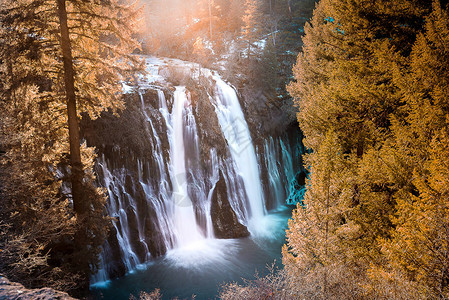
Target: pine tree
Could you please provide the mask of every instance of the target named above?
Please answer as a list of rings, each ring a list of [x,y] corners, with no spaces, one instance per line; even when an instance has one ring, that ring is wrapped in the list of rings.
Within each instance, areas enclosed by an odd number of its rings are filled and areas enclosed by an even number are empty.
[[[260,0],[246,0],[245,5],[246,8],[245,13],[242,19],[244,24],[243,29],[243,33],[244,39],[247,45],[247,56],[249,60],[254,53],[252,49],[253,45],[260,37],[262,29],[261,27],[262,15],[260,4]]]
[[[344,173],[332,176],[349,176],[335,185],[345,191],[347,201],[342,202],[342,211],[348,212],[341,224],[336,224],[335,232],[345,233],[338,238],[337,248],[346,254],[328,259],[336,266],[342,266],[359,281],[358,292],[371,294],[370,272],[378,266],[385,264],[386,258],[382,250],[383,245],[380,241],[389,238],[395,226],[392,221],[397,211],[397,200],[399,196],[412,190],[409,178],[413,171],[413,163],[406,154],[407,149],[396,151],[396,136],[408,136],[395,131],[404,120],[405,110],[401,84],[396,75],[406,69],[417,35],[422,30],[425,18],[429,13],[430,1],[377,1],[371,4],[364,1],[343,1],[323,0],[318,4],[311,22],[305,28],[304,46],[294,70],[295,81],[289,85],[289,91],[294,97],[299,110],[298,119],[305,136],[305,145],[313,150],[309,159],[319,165],[329,164],[329,158],[320,157],[320,149],[326,144],[329,130],[334,132],[348,169]],[[313,192],[320,179],[312,173],[310,187],[305,196],[309,203],[321,198]],[[308,226],[318,231],[323,227],[313,222],[306,224],[299,220],[289,224],[296,234]],[[321,248],[308,239],[299,238],[288,242],[292,249],[302,243],[316,250]],[[302,263],[287,260],[287,267],[292,264],[294,268]],[[308,277],[311,273],[302,266],[303,276]],[[309,260],[313,260],[316,254],[306,251]],[[341,283],[345,287],[345,279],[341,278]]]
[[[323,142],[313,155],[307,155],[306,160],[310,168],[311,176],[307,183],[307,192],[303,201],[294,212],[287,233],[287,247],[283,248],[284,263],[290,278],[297,278],[292,281],[294,291],[303,298],[310,299],[316,297],[324,299],[341,299],[350,297],[356,284],[350,280],[356,276],[349,276],[353,271],[347,263],[344,243],[351,238],[353,224],[350,218],[351,210],[348,203],[352,201],[351,185],[354,175],[350,173],[353,171],[352,160],[343,153],[335,132],[329,131],[324,138]]]
[[[23,7],[36,10],[30,2],[18,1],[14,3],[2,3],[1,20],[1,39],[8,42],[1,44],[2,89],[1,116],[2,126],[1,143],[6,152],[2,159],[2,202],[1,209],[4,223],[12,225],[4,233],[1,239],[1,250],[2,271],[12,279],[24,282],[27,286],[37,286],[45,284],[66,290],[71,289],[80,278],[68,265],[66,261],[56,263],[57,267],[48,262],[58,255],[51,250],[62,246],[66,250],[63,240],[72,238],[76,231],[76,225],[70,205],[61,195],[62,178],[55,172],[65,160],[67,131],[64,127],[66,120],[63,111],[65,107],[51,93],[52,82],[49,76],[54,71],[47,68],[55,63],[55,57],[51,54],[57,51],[56,44],[39,38],[50,34],[44,15],[28,13]],[[31,25],[36,21],[44,25],[39,28]]]
[[[406,71],[398,74],[398,79],[404,97],[406,114],[402,122],[398,121],[395,127],[396,142],[394,151],[408,159],[410,178],[407,188],[397,195],[398,206],[396,215],[392,220],[395,226],[391,234],[391,238],[383,241],[389,265],[384,268],[388,274],[400,274],[405,282],[409,282],[414,286],[417,294],[424,298],[443,299],[449,296],[448,254],[449,248],[449,221],[448,217],[449,181],[449,170],[447,164],[449,156],[449,142],[448,119],[449,114],[448,97],[449,77],[447,71],[448,60],[449,26],[448,11],[435,1],[433,5],[433,11],[426,20],[425,33],[420,34],[413,48],[410,66]],[[387,281],[383,280],[384,285],[388,286]]]
[[[350,151],[354,144],[360,154],[377,139],[383,140],[385,137],[380,129],[389,127],[388,117],[400,103],[401,99],[395,93],[396,88],[392,82],[392,74],[390,70],[393,62],[402,60],[391,51],[396,43],[401,43],[405,34],[412,30],[422,10],[424,3],[419,4],[408,1],[395,2],[396,16],[391,11],[390,2],[379,2],[375,8],[361,1],[321,1],[315,11],[312,23],[306,25],[305,32],[303,53],[299,55],[297,64],[293,71],[296,81],[290,84],[289,91],[296,99],[300,112],[298,116],[301,126],[306,133],[306,143],[313,149],[320,140],[311,140],[319,133],[324,133],[330,128],[336,128],[341,134],[342,145],[348,145],[344,151]],[[401,49],[406,52],[411,50],[412,43],[401,44]],[[390,29],[391,26],[406,33],[398,34]]]
[[[104,216],[105,197],[102,191],[94,186],[93,164],[94,150],[80,145],[78,119],[82,116],[96,118],[105,108],[116,112],[125,106],[121,98],[121,81],[132,80],[135,71],[141,70],[137,57],[130,55],[139,46],[131,37],[132,31],[128,24],[134,14],[133,10],[118,4],[114,1],[74,1],[68,2],[60,0],[21,0],[3,2],[0,13],[2,29],[2,39],[11,42],[1,48],[3,92],[4,101],[1,109],[7,113],[2,118],[12,131],[3,131],[10,150],[6,158],[10,164],[19,166],[29,160],[19,153],[27,147],[29,157],[35,165],[20,175],[44,189],[50,185],[53,191],[47,195],[53,202],[64,203],[61,220],[76,220],[75,238],[78,245],[65,245],[65,250],[71,257],[62,255],[64,263],[70,265],[74,273],[78,272],[82,278],[77,284],[86,287],[91,267],[95,267],[98,250],[105,237],[107,220]],[[68,179],[57,174],[66,170],[69,152],[71,169],[71,194],[65,194],[61,184]],[[10,194],[18,208],[26,198],[14,199],[14,195]],[[34,105],[24,105],[25,101],[19,97],[29,97]],[[57,249],[50,252],[55,256],[61,255]],[[70,214],[68,209],[72,203],[75,211]],[[14,157],[21,157],[21,161],[14,161]],[[43,199],[33,198],[39,204]],[[66,197],[73,203],[62,201]],[[40,208],[45,212],[45,205]],[[20,218],[27,218],[19,213]]]
[[[235,33],[236,32],[240,32],[243,22],[243,17],[245,9],[244,8],[244,4],[243,0],[232,0],[228,1],[225,1],[229,3],[229,10],[224,10],[228,12],[229,13],[225,15],[225,21],[227,24],[230,31]]]
[[[262,91],[267,98],[271,103],[276,105],[279,101],[277,97],[278,87],[280,86],[279,77],[279,64],[276,49],[271,39],[268,39],[264,48],[261,56],[259,61],[255,62],[255,69],[254,74],[257,74],[261,77],[257,80],[253,80],[256,82],[255,86],[261,91]]]

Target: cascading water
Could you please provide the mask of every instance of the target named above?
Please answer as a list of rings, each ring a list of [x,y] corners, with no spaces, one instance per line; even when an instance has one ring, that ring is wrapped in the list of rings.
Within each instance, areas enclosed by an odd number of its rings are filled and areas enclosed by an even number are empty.
[[[181,247],[204,238],[198,229],[195,216],[193,205],[188,194],[187,188],[186,165],[185,167],[186,157],[185,159],[184,135],[186,130],[184,121],[185,111],[185,107],[187,103],[186,91],[185,87],[177,87],[174,96],[174,103],[172,116],[173,128],[173,135],[170,139],[170,159],[172,166],[173,199],[175,204],[174,220],[177,243],[177,247]]]
[[[256,154],[249,130],[236,93],[234,89],[217,76],[212,76],[216,83],[217,94],[215,98],[216,102],[216,113],[223,133],[229,145],[232,158],[237,168],[237,172],[243,179],[245,188],[249,203],[250,219],[245,221],[250,227],[254,231],[258,225],[257,223],[266,213],[265,203]]]
[[[295,177],[295,172],[293,167],[292,156],[292,152],[291,148],[289,144],[285,144],[281,139],[279,142],[281,146],[282,151],[282,155],[283,165],[285,166],[284,173],[285,174],[287,178],[287,182],[292,182]]]
[[[264,144],[264,151],[267,169],[270,188],[270,191],[272,191],[271,196],[275,199],[275,203],[277,207],[281,206],[285,200],[285,192],[286,180],[283,180],[282,175],[282,171],[279,166],[280,158],[278,154],[279,152],[279,144],[272,138],[274,137],[269,137]],[[284,160],[284,165],[286,170],[293,169],[292,165],[291,160],[287,161]],[[282,140],[278,140],[282,143]],[[290,179],[287,179],[287,183]],[[281,157],[284,158],[284,156]]]
[[[235,90],[218,76],[207,70],[200,71],[211,79],[209,84],[216,90],[207,103],[211,109],[208,118],[215,118],[216,128],[198,129],[198,99],[192,100],[186,86],[159,86],[154,84],[155,79],[160,80],[160,68],[163,62],[150,58],[150,69],[154,74],[149,75],[137,90],[144,121],[143,126],[150,146],[145,151],[145,157],[137,157],[114,146],[108,157],[102,156],[97,163],[100,185],[107,188],[109,196],[107,207],[108,213],[113,219],[113,233],[103,248],[100,270],[92,279],[92,283],[107,280],[112,275],[128,273],[156,257],[163,255],[173,263],[192,259],[192,244],[197,254],[193,260],[196,265],[199,260],[208,261],[205,257],[230,254],[232,242],[223,242],[215,239],[216,222],[225,229],[246,225],[253,236],[258,237],[271,231],[273,223],[267,222],[266,196],[275,198],[274,208],[281,206],[288,192],[282,188],[295,176],[291,150],[287,137],[274,139],[270,137],[263,143],[264,163],[269,175],[267,184],[272,193],[264,193],[260,168],[252,138]],[[203,150],[204,140],[210,138],[212,134],[220,136],[224,143]],[[222,216],[213,216],[212,205],[226,208],[224,201],[228,201],[231,208]],[[147,91],[156,91],[157,98],[147,96]]]

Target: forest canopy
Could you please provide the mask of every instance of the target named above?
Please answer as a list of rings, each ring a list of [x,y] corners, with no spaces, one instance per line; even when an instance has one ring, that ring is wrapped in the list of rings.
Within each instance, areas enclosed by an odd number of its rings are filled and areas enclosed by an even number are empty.
[[[298,108],[298,120],[305,136],[304,143],[313,151],[305,156],[310,173],[304,203],[298,207],[290,223],[287,245],[284,249],[284,261],[287,273],[298,281],[307,278],[298,292],[308,298],[318,294],[325,298],[424,299],[441,299],[449,297],[448,252],[449,242],[448,195],[449,87],[448,67],[449,23],[447,3],[443,1],[351,1],[321,0],[315,9],[313,19],[305,28],[304,47],[294,68],[295,81],[288,86]]]

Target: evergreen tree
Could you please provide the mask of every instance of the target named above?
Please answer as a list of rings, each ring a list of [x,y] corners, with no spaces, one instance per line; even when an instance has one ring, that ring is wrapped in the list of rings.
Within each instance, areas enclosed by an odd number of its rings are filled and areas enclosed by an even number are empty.
[[[78,286],[87,287],[91,267],[95,267],[98,251],[105,238],[107,220],[104,216],[105,197],[102,190],[95,188],[93,171],[94,150],[80,146],[78,119],[82,116],[98,117],[102,110],[109,109],[116,112],[125,106],[121,98],[121,82],[130,80],[136,71],[141,69],[137,57],[130,55],[138,46],[131,37],[132,31],[128,25],[134,14],[134,10],[120,5],[115,1],[102,1],[20,0],[3,2],[1,9],[2,40],[9,41],[9,45],[3,44],[1,49],[3,89],[2,94],[5,100],[2,104],[4,126],[9,126],[3,131],[9,150],[5,160],[17,170],[32,159],[34,166],[26,169],[28,173],[17,173],[31,184],[21,187],[26,190],[34,185],[47,192],[47,197],[41,199],[33,197],[30,204],[40,210],[38,222],[44,222],[50,203],[59,203],[61,220],[76,220],[74,234],[77,246],[61,235],[59,247],[52,247],[52,240],[44,240],[40,254],[51,246],[52,268],[62,264],[70,266],[71,272],[80,274],[82,279],[77,282]],[[70,153],[70,167],[71,194],[61,186],[68,178],[58,175],[66,169]],[[12,188],[5,194],[13,203],[13,207],[19,207],[29,200],[11,192]],[[27,219],[26,215],[19,212],[17,219]],[[17,183],[12,176],[10,182],[12,187]],[[20,151],[28,150],[26,158]],[[72,204],[75,212],[69,211]],[[63,201],[67,197],[71,202]]]
[[[441,299],[449,297],[449,262],[447,254],[449,249],[448,189],[449,185],[448,153],[449,137],[448,124],[449,108],[448,104],[449,86],[448,63],[449,23],[448,10],[442,8],[438,2],[434,2],[433,11],[427,19],[424,33],[420,34],[413,48],[411,59],[410,68],[398,73],[398,80],[405,103],[405,118],[396,121],[395,131],[396,141],[394,151],[407,159],[409,176],[408,188],[397,194],[397,212],[392,221],[395,225],[390,238],[384,240],[385,251],[389,264],[384,268],[387,274],[400,274],[405,282],[411,282],[419,296],[423,298]],[[387,281],[383,279],[383,284],[388,286]]]
[[[225,1],[229,3],[229,10],[225,10],[223,11],[228,12],[225,16],[225,23],[229,26],[229,30],[232,32],[240,32],[243,22],[243,17],[245,9],[244,8],[243,0],[232,0],[228,1]]]
[[[244,26],[242,27],[244,39],[247,45],[247,53],[248,61],[253,54],[254,54],[252,49],[254,43],[260,38],[262,29],[261,27],[262,15],[260,4],[260,0],[246,0],[245,4],[246,10],[245,8],[245,13],[243,17],[243,22]]]
[[[259,80],[255,80],[257,86],[266,96],[273,103],[275,103],[277,94],[277,89],[280,84],[278,78],[279,66],[278,59],[276,53],[276,49],[270,38],[266,43],[265,47],[259,61],[256,64],[254,73],[259,75],[263,74]]]
[[[311,172],[311,177],[306,183],[308,190],[303,201],[294,212],[287,233],[287,244],[289,248],[284,246],[283,253],[287,274],[293,279],[290,288],[302,298],[311,299],[317,298],[328,299],[338,299],[349,298],[353,295],[356,285],[353,280],[355,275],[349,276],[353,271],[346,258],[345,248],[344,244],[351,236],[354,225],[350,220],[351,211],[347,202],[352,202],[351,185],[353,168],[352,161],[342,151],[335,133],[330,130],[326,135],[316,155],[306,155],[306,161]]]
[[[430,12],[430,1],[377,1],[370,3],[363,1],[342,1],[324,0],[318,3],[311,23],[305,26],[304,48],[294,69],[295,81],[289,85],[289,91],[295,98],[299,110],[298,119],[305,136],[304,144],[313,150],[309,159],[319,165],[330,164],[329,159],[320,152],[327,140],[329,130],[335,131],[336,143],[345,157],[347,171],[332,176],[349,176],[336,185],[347,194],[347,201],[342,202],[342,211],[348,212],[334,231],[345,233],[337,239],[336,247],[346,255],[330,258],[331,263],[341,266],[358,279],[358,293],[370,294],[372,290],[372,271],[386,262],[380,240],[388,240],[395,225],[393,221],[398,211],[398,196],[414,190],[409,178],[413,171],[413,161],[406,155],[406,150],[396,151],[396,136],[405,136],[395,130],[404,119],[405,111],[401,84],[396,75],[407,69],[416,37],[422,30],[425,18]],[[312,172],[310,187],[306,194],[306,202],[320,201],[315,191],[316,179]],[[290,235],[300,236],[305,224],[299,221],[290,223]],[[288,246],[292,249],[301,243],[301,239],[289,240]],[[316,265],[314,252],[306,252],[308,259]],[[319,230],[323,227],[312,222],[308,225]],[[304,269],[306,278],[314,268]],[[319,246],[310,244],[306,238],[304,242],[314,249]],[[345,287],[345,280],[341,277],[341,284]],[[305,210],[313,209],[306,205]],[[288,257],[286,250],[283,257]]]

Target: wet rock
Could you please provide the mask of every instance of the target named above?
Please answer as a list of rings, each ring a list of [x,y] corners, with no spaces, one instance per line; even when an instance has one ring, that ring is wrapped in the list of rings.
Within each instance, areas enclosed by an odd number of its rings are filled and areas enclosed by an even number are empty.
[[[269,210],[276,208],[275,197],[273,197],[272,189],[270,184],[268,166],[267,168],[266,161],[265,152],[263,151],[264,147],[257,147],[256,150],[258,154],[259,161],[258,161],[260,169],[260,177],[262,184],[263,191],[264,195],[265,203],[266,208]]]
[[[300,171],[299,174],[298,172],[295,179],[298,186],[300,188],[304,186],[305,186],[307,175],[308,174],[304,171]]]
[[[148,245],[149,251],[153,257],[157,257],[161,256],[165,254],[167,250],[163,241],[163,237],[160,231],[156,222],[156,218],[151,212],[149,217],[145,219],[145,239]]]
[[[221,239],[238,238],[245,237],[249,236],[249,232],[247,228],[238,221],[237,216],[233,210],[229,202],[227,194],[226,185],[225,181],[221,172],[220,173],[220,178],[216,185],[212,198],[211,210],[211,214],[214,231],[216,237]]]
[[[126,175],[125,180],[125,189],[128,194],[133,194],[133,189],[134,191],[133,185],[133,181],[130,175]]]
[[[192,100],[195,104],[193,107],[200,140],[200,153],[204,160],[208,161],[211,148],[215,148],[219,156],[224,156],[227,148],[225,138],[221,130],[218,119],[215,112],[215,109],[211,102],[207,93],[199,87],[193,90],[197,92],[192,96]]]
[[[135,200],[137,216],[139,220],[143,220],[147,215],[148,202],[146,198],[146,195],[141,184],[137,183],[134,187],[135,191],[134,194],[131,194],[132,198]]]
[[[115,227],[111,226],[107,242],[104,246],[107,257],[108,264],[107,262],[106,268],[110,277],[113,278],[124,276],[126,272],[126,269],[121,257],[120,248],[116,237],[117,233]]]
[[[136,210],[132,207],[130,206],[127,210],[128,228],[130,237],[131,245],[135,254],[136,254],[138,258],[140,263],[144,262],[146,259],[146,248],[144,243],[141,239],[139,235],[139,227],[137,214]]]
[[[153,107],[158,107],[158,95],[157,90],[153,89],[147,89],[143,92],[142,97],[144,102],[147,107],[149,105]]]

